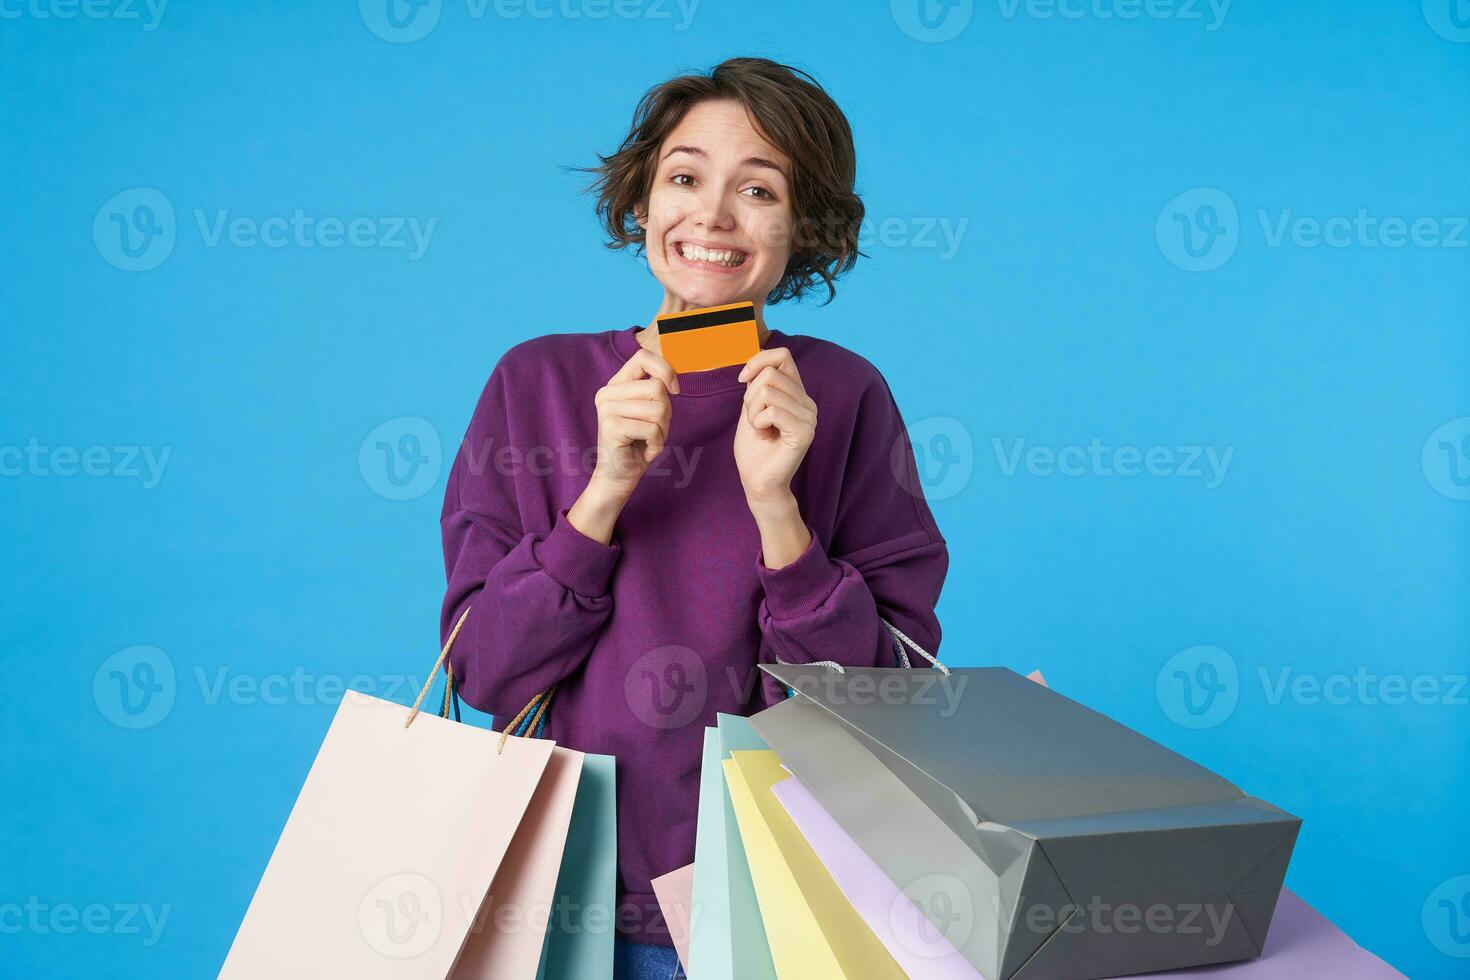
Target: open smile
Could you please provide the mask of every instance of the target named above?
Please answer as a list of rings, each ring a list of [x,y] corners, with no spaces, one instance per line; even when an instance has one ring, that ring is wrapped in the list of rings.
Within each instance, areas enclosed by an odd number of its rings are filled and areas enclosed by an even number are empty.
[[[675,241],[670,251],[684,266],[718,272],[731,272],[743,266],[749,258],[749,254],[741,250],[728,247],[715,247],[683,241]]]

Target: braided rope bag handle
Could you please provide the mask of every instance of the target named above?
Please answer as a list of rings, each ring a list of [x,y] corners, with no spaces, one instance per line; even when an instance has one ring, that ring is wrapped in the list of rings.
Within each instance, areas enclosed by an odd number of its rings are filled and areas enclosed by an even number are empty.
[[[912,667],[905,645],[916,652],[933,666],[947,676],[951,673],[949,668],[886,619],[880,617],[880,622],[892,635],[898,667],[908,668]],[[825,666],[838,673],[845,673],[844,666],[835,661],[816,661],[807,665],[812,666]],[[777,657],[777,662],[784,664],[790,663]]]
[[[446,662],[450,650],[470,612],[470,607],[466,607],[450,634],[424,685],[405,719],[404,728],[408,728],[416,717],[433,684],[441,666],[445,665],[446,675],[445,696],[440,716],[447,719],[452,705],[458,720],[458,703],[452,664]],[[535,695],[530,701],[501,732],[497,747],[497,754],[502,753],[508,737],[527,716],[531,716],[525,728],[535,728],[538,737],[544,725],[545,717],[557,685],[553,683],[549,688]]]

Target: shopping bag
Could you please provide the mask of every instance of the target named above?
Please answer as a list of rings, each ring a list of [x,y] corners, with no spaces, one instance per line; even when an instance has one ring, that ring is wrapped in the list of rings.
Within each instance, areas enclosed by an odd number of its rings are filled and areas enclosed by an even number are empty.
[[[509,738],[353,691],[345,692],[221,968],[220,977],[254,980],[273,977],[448,978],[479,909],[551,759],[553,747],[549,742]],[[458,629],[439,657],[442,663]]]
[[[1356,943],[1332,923],[1290,891],[1283,888],[1261,957],[1257,959],[1193,969],[1152,974],[1145,980],[1405,980],[1404,975]]]
[[[610,977],[613,971],[615,911],[617,875],[617,837],[614,756],[585,753],[567,840],[557,880],[550,928],[537,977],[541,980],[578,980]]]
[[[688,973],[691,980],[777,980],[741,838],[721,763],[734,750],[767,748],[765,743],[753,730],[747,718],[722,713],[717,715],[717,726],[705,730],[698,809]]]
[[[565,795],[542,823],[556,827],[554,832],[538,828],[540,861],[536,877],[503,882],[498,875],[491,895],[513,888],[519,894],[503,896],[502,910],[514,921],[522,919],[523,908],[532,914],[525,936],[542,935],[534,974],[538,980],[574,980],[611,975],[613,968],[617,857],[615,757],[559,748],[553,749],[552,768],[561,753],[575,754],[580,769],[569,814],[565,812]],[[485,977],[524,976],[534,940],[522,937],[508,948],[474,950],[484,958],[478,974]],[[503,729],[519,736],[540,738],[544,731],[557,685],[536,695]],[[555,884],[548,907],[544,902],[554,846],[561,857],[551,880]],[[452,669],[446,678],[446,699],[459,714]],[[482,921],[499,913],[482,912]]]
[[[892,956],[909,976],[922,976],[929,980],[984,980],[980,973],[852,840],[795,777],[789,776],[773,785],[772,792],[846,898]],[[1030,673],[1027,678],[1046,686],[1040,670]]]
[[[847,900],[906,975],[933,980],[986,980],[978,971],[878,867],[820,805],[796,777],[789,776],[772,785],[773,794]]]
[[[770,788],[787,775],[774,751],[736,751],[723,764],[778,976],[831,980],[870,978],[874,980],[903,980],[905,974],[839,889],[793,822],[773,796]]]
[[[844,892],[910,976],[934,980],[964,980],[981,976],[841,829],[793,776],[775,784],[773,791]],[[1293,893],[1283,887],[1261,957],[1255,959],[1146,975],[1148,980],[1400,980],[1403,975],[1360,946]]]
[[[693,863],[652,879],[651,884],[661,912],[668,927],[678,958],[687,975],[689,960],[688,950],[694,865]]]
[[[752,724],[824,808],[984,976],[996,980],[1077,980],[1230,961],[1259,956],[1300,823],[1296,817],[1242,793],[1238,787],[1124,726],[1002,668],[979,668],[934,672],[849,668],[838,674],[817,667],[762,665],[797,695],[752,717]],[[1108,910],[1129,910],[1129,922],[1113,921]]]
[[[557,882],[584,763],[585,754],[553,745],[551,758],[487,894],[473,918],[473,926],[450,980],[530,980],[538,975],[556,895]]]

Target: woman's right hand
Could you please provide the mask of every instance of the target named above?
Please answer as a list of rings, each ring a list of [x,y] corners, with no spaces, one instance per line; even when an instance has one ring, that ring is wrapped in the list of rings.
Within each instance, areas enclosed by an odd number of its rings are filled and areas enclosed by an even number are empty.
[[[670,395],[679,393],[678,375],[664,358],[646,349],[639,349],[595,395],[598,427],[597,462],[586,489],[568,513],[568,519],[581,533],[605,543],[610,541],[613,523],[645,471],[663,449],[667,440],[671,413]]]

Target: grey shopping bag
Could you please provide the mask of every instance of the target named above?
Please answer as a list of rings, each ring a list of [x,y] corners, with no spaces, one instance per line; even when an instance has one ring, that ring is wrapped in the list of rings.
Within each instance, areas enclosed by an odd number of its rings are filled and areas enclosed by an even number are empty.
[[[1260,954],[1299,828],[1299,819],[1245,793],[1230,782],[1095,711],[1002,668],[951,668],[946,671],[848,667],[839,672],[807,665],[774,664],[762,668],[795,693],[786,701],[752,716],[752,724],[823,807],[984,976],[993,980],[1081,980],[1244,959]]]

